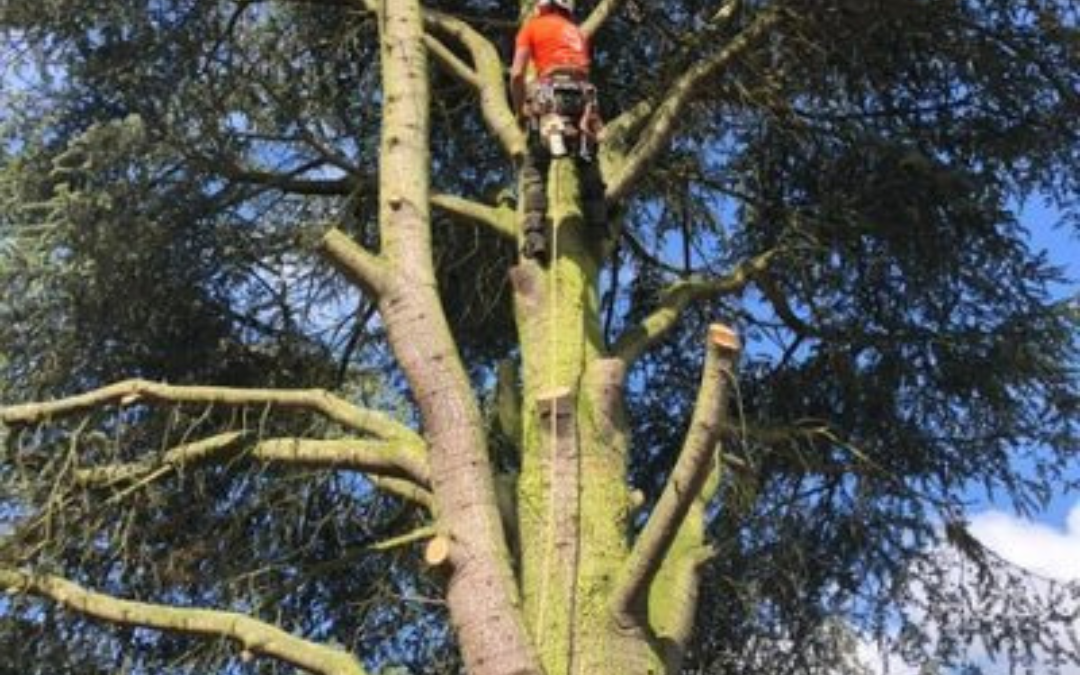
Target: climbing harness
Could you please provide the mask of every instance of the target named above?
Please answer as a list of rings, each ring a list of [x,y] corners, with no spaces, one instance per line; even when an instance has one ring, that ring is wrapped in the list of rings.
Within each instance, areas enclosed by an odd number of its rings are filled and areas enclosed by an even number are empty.
[[[547,249],[548,228],[543,217],[547,202],[544,192],[550,159],[572,156],[587,167],[583,171],[598,171],[595,164],[598,134],[602,126],[597,103],[597,89],[587,80],[584,72],[565,68],[546,75],[530,85],[527,99],[529,148],[526,160],[524,194],[526,216],[523,228],[524,236],[522,252],[525,257],[543,261],[551,258]],[[587,204],[587,220],[597,220],[595,204]],[[600,182],[598,178],[588,185]]]
[[[590,161],[594,158],[600,121],[596,88],[578,71],[556,71],[533,83],[529,98],[531,131],[537,134],[547,151],[554,157],[563,157],[568,155],[572,145],[576,145],[576,154],[583,160]]]

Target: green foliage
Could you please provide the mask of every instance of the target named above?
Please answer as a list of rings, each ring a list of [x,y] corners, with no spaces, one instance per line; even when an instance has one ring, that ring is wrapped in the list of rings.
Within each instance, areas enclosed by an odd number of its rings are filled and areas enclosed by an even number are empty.
[[[703,305],[637,367],[630,381],[635,483],[653,499],[674,460],[694,394],[703,326],[719,317],[736,321],[750,346],[739,398],[740,420],[726,447],[742,467],[728,475],[711,528],[721,554],[711,563],[691,666],[718,673],[754,672],[766,656],[772,672],[812,672],[852,647],[841,617],[862,630],[905,635],[927,623],[949,630],[947,610],[970,600],[946,591],[954,580],[929,557],[973,486],[1032,511],[1073,482],[1078,441],[1077,314],[1047,292],[1061,277],[1030,244],[1017,205],[1043,198],[1074,219],[1080,178],[1078,15],[1071,2],[991,0],[747,1],[731,23],[709,27],[715,1],[627,2],[597,38],[597,78],[609,120],[645,96],[661,97],[675,78],[772,6],[785,17],[768,40],[715,77],[680,122],[680,132],[620,211],[625,229],[618,276],[604,284],[609,337],[648,313],[665,285],[691,273],[718,274],[745,258],[776,248],[779,256],[748,294]],[[366,299],[356,298],[312,257],[308,244],[331,221],[373,247],[379,98],[374,20],[346,3],[2,0],[4,51],[26,76],[0,115],[0,392],[5,402],[53,397],[136,375],[173,382],[336,388],[368,403],[402,408],[406,398]],[[185,409],[138,421],[114,410],[93,421],[110,435],[94,440],[77,427],[28,431],[8,439],[0,492],[0,528],[49,506],[51,530],[21,529],[0,550],[0,559],[30,560],[131,596],[244,608],[371,653],[376,666],[406,659],[413,672],[451,672],[454,661],[444,617],[421,600],[434,591],[408,555],[372,555],[364,547],[417,521],[416,513],[357,480],[279,473],[242,461],[131,494],[94,494],[51,505],[71,446],[99,458],[134,459],[188,433],[225,429],[237,420]],[[62,672],[71,654],[90,655],[103,671],[184,672],[237,667],[229,649],[139,633],[111,632],[34,607],[0,605],[0,638],[20,647],[21,672]],[[486,385],[499,359],[517,356],[504,273],[513,251],[484,231],[439,214],[435,233],[441,290],[476,382]],[[513,168],[490,142],[467,87],[436,73],[433,179],[437,190],[487,201],[513,184]],[[515,2],[445,1],[427,3],[467,18],[505,49],[519,13]],[[948,644],[897,638],[913,657],[960,663],[979,635],[967,626]],[[917,569],[936,582],[935,614],[902,615],[900,579]],[[995,649],[1006,656],[1033,637],[1010,619],[1002,600],[991,615]],[[1030,590],[984,558],[987,597],[1021,598]],[[289,418],[276,432],[306,429],[311,420]],[[44,625],[61,638],[28,646]],[[256,429],[265,411],[248,410],[243,425]]]

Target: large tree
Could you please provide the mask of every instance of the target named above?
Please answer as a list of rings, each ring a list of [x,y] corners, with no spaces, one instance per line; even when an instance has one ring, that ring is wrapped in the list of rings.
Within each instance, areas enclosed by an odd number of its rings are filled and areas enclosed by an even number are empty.
[[[1076,658],[1068,637],[1075,591],[1019,576],[967,534],[963,511],[976,487],[1030,511],[1065,484],[1078,443],[1076,308],[1048,294],[1061,277],[1029,244],[1016,210],[1029,198],[1049,199],[1068,216],[1080,177],[1080,39],[1077,8],[1066,0],[752,0],[588,3],[583,28],[594,38],[605,125],[600,157],[613,219],[605,233],[584,225],[573,160],[554,161],[548,179],[554,255],[549,265],[514,258],[518,225],[514,178],[525,140],[507,101],[504,57],[526,3],[472,0],[2,1],[6,68],[0,184],[0,388],[5,396],[0,535],[0,627],[19,672],[174,672],[288,665],[323,674],[387,668],[486,675],[717,672],[858,672],[848,657],[858,634],[875,635],[915,661],[960,665],[974,644],[1013,661]]]

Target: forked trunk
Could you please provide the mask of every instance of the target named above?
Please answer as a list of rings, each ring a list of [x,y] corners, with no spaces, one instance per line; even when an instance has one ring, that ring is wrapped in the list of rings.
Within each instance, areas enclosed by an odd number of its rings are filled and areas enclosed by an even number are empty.
[[[553,161],[548,181],[549,213],[554,225],[551,262],[544,266],[527,260],[512,270],[522,363],[518,437],[520,468],[515,488],[504,492],[514,506],[500,512],[484,425],[441,306],[434,277],[430,243],[428,81],[421,9],[417,0],[383,0],[380,10],[384,92],[383,135],[380,159],[380,222],[384,262],[392,272],[377,293],[389,338],[417,400],[430,453],[431,480],[442,551],[436,557],[448,574],[447,603],[469,675],[644,675],[676,672],[694,609],[701,542],[700,509],[679,493],[667,510],[673,515],[650,535],[650,546],[631,545],[630,522],[634,503],[627,486],[627,424],[622,407],[626,363],[607,354],[600,328],[598,290],[602,233],[589,231],[582,214],[577,171],[572,160]],[[687,470],[700,490],[701,463],[712,455],[708,447]],[[703,423],[699,445],[708,446],[714,426]]]

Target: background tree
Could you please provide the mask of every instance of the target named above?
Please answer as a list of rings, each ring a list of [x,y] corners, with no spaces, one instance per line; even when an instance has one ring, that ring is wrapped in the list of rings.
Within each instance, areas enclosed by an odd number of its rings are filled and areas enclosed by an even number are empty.
[[[1016,212],[1025,199],[1046,198],[1072,218],[1077,184],[1078,11],[1066,1],[601,2],[585,7],[608,125],[601,155],[619,237],[606,243],[583,231],[572,167],[555,163],[550,182],[559,256],[549,269],[515,261],[514,159],[524,142],[506,103],[504,60],[524,5],[506,2],[64,2],[3,0],[0,17],[6,39],[0,219],[0,359],[7,431],[2,480],[1,633],[25,672],[194,672],[299,667],[318,672],[358,672],[393,664],[418,672],[523,673],[800,672],[849,667],[853,630],[877,634],[914,661],[959,666],[976,646],[1020,664],[1038,658],[1076,659],[1068,638],[1076,590],[1032,583],[987,553],[964,530],[964,505],[974,485],[1030,511],[1065,486],[1077,443],[1076,308],[1047,295],[1060,274],[1029,248]],[[977,583],[960,583],[943,547],[960,550]],[[739,327],[745,351],[736,376],[737,343],[716,321]]]

